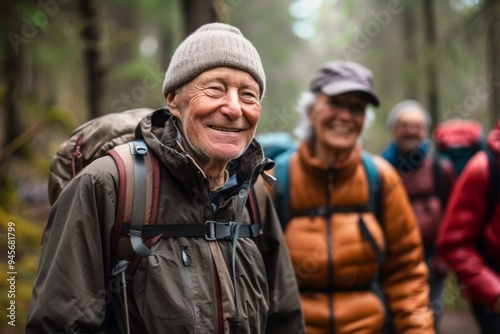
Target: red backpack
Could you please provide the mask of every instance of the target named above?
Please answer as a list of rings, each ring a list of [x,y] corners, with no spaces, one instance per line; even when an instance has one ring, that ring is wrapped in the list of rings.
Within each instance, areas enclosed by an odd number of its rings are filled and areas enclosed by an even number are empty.
[[[433,132],[433,136],[438,155],[446,158],[451,161],[454,167],[456,176],[460,175],[468,160],[476,153],[485,148],[485,140],[483,128],[479,122],[473,120],[453,119],[438,124]]]

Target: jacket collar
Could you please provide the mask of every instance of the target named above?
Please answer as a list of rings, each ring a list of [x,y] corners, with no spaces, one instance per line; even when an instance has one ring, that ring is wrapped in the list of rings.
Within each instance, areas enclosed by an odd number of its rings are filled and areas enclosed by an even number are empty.
[[[316,156],[312,147],[309,143],[303,142],[299,147],[298,151],[299,161],[300,163],[307,173],[312,175],[316,178],[322,178],[326,179],[328,170],[329,168],[333,167],[334,177],[335,182],[341,182],[350,178],[355,172],[358,166],[361,162],[361,149],[358,145],[352,150],[350,155],[344,161],[333,166],[330,166]]]

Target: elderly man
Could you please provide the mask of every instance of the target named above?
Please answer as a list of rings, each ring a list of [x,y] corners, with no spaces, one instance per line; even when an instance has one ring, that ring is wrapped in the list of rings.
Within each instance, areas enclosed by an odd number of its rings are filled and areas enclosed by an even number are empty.
[[[27,333],[57,332],[76,333],[118,332],[149,333],[302,333],[304,329],[296,282],[281,231],[268,195],[259,175],[271,167],[263,157],[262,149],[253,138],[261,111],[260,103],[265,91],[265,76],[258,52],[236,27],[215,22],[201,27],[187,38],[176,50],[166,73],[163,90],[168,109],[160,109],[141,121],[136,132],[160,162],[160,190],[157,219],[167,224],[205,225],[209,221],[232,228],[230,236],[223,239],[183,236],[159,238],[151,249],[152,254],[141,259],[122,301],[110,276],[109,240],[115,217],[119,174],[111,157],[104,157],[93,162],[65,187],[52,209],[44,240],[43,252],[30,306],[27,327]],[[252,224],[245,202],[252,187],[256,190],[263,233],[255,239],[238,233],[239,228]]]
[[[406,100],[399,103],[390,111],[387,122],[388,128],[393,137],[393,142],[382,154],[397,170],[408,194],[418,222],[424,246],[425,261],[429,268],[430,302],[434,315],[434,323],[437,330],[439,324],[438,320],[444,309],[444,302],[442,296],[443,284],[446,274],[446,268],[442,259],[436,254],[435,243],[448,197],[454,182],[454,173],[452,164],[447,159],[434,157],[430,155],[429,133],[431,125],[431,117],[426,108],[420,103],[414,100]]]

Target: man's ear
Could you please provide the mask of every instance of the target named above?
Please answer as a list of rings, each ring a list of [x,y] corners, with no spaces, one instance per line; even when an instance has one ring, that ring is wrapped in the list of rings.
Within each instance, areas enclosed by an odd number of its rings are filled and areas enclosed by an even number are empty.
[[[168,108],[172,115],[178,118],[180,118],[179,102],[179,91],[175,90],[170,92],[169,92],[166,97],[166,103],[168,107]]]

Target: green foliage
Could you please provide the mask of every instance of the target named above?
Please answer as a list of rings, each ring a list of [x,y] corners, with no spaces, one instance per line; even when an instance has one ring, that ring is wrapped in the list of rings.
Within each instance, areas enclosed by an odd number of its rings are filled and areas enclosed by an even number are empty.
[[[14,300],[16,309],[15,320],[15,328],[8,325],[5,320],[0,323],[0,332],[24,333],[27,312],[33,285],[36,275],[40,253],[40,242],[43,228],[22,216],[7,212],[4,208],[0,207],[0,217],[1,253],[0,257],[2,264],[0,274],[0,306],[2,310],[6,310],[9,306],[12,300]],[[12,221],[15,225],[15,231],[11,232],[15,234],[15,275],[7,274],[13,270],[7,270],[7,224]],[[15,277],[15,289],[11,289],[8,278]]]

